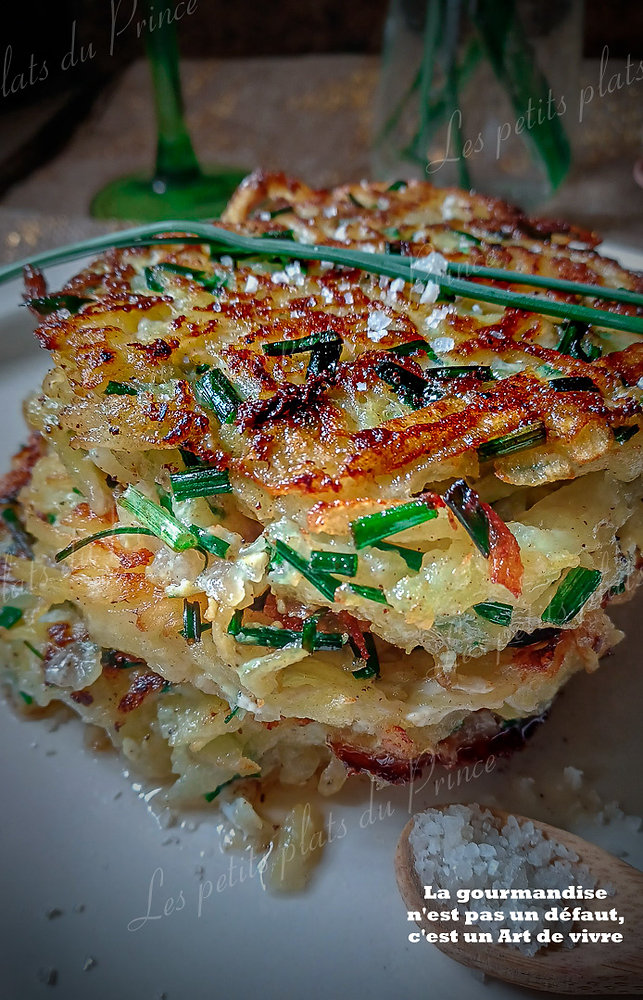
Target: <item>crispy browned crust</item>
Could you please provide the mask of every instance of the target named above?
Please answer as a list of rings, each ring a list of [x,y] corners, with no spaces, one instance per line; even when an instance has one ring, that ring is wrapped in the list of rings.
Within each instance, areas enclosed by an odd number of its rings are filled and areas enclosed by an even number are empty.
[[[530,368],[483,386],[473,378],[457,379],[437,403],[363,428],[350,415],[366,396],[384,401],[394,398],[375,370],[386,349],[420,336],[408,285],[385,302],[374,278],[348,269],[311,267],[306,286],[275,289],[268,276],[259,276],[259,291],[223,290],[215,303],[200,304],[178,316],[167,296],[131,291],[134,262],[149,250],[116,250],[67,285],[66,292],[90,292],[100,297],[75,316],[54,313],[41,323],[36,336],[52,353],[65,382],[61,392],[60,426],[72,434],[72,447],[103,446],[126,451],[183,448],[252,480],[273,496],[298,493],[329,497],[343,489],[354,495],[379,476],[405,472],[430,454],[433,470],[471,453],[482,442],[541,420],[547,428],[548,445],[542,452],[563,455],[573,476],[576,463],[595,459],[609,450],[612,429],[640,417],[638,395],[623,393],[623,386],[635,386],[643,374],[643,344],[634,344],[591,363],[559,353],[553,321],[518,310],[506,310],[499,322],[487,326],[475,315],[452,312],[447,320],[457,356],[475,363],[525,358]],[[380,183],[316,191],[283,176],[255,174],[243,184],[225,214],[226,226],[254,233],[294,229],[300,240],[387,249],[392,229],[402,235],[392,249],[417,256],[429,254],[442,233],[468,232],[480,241],[466,250],[441,251],[449,259],[643,290],[643,278],[594,253],[595,235],[568,225],[534,220],[501,201],[415,182],[393,193]],[[198,403],[183,369],[185,357],[193,365],[218,359],[234,381],[245,386],[248,400],[239,410],[234,431],[222,440],[217,423]],[[336,331],[344,342],[342,361],[332,376],[305,383],[306,357],[266,357],[261,347],[270,341],[304,336],[324,330]],[[554,392],[534,368],[546,363],[563,374],[592,378],[599,391]],[[211,266],[201,247],[164,247],[165,259],[199,268]],[[169,335],[138,343],[134,332],[142,319],[169,320]],[[144,384],[138,396],[104,396],[109,379],[135,379]],[[367,336],[367,320],[375,312],[383,312],[391,324],[377,344]],[[457,198],[457,214],[444,221],[441,210],[447,197]],[[407,371],[419,374],[423,369],[413,357],[396,360]],[[169,390],[161,403],[154,397],[154,388],[163,382]],[[604,435],[588,460],[584,444]],[[272,219],[268,212],[287,207],[291,210]],[[633,306],[618,304],[614,311],[634,312]],[[568,301],[572,297],[548,291],[548,296]],[[511,483],[513,471],[504,468],[501,476]],[[346,239],[336,238],[343,225]],[[191,279],[180,278],[187,290]]]

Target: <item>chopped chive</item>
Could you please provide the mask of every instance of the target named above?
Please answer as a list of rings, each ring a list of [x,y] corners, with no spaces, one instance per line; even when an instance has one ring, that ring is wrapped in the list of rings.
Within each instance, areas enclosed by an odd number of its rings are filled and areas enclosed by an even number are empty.
[[[33,704],[34,698],[22,690],[21,689],[18,693],[27,706]]]
[[[367,679],[380,676],[380,665],[376,647],[371,631],[363,633],[362,637],[364,643],[367,648],[368,655],[365,661],[365,666],[353,671],[353,676],[357,679]],[[364,659],[360,651],[352,639],[350,643],[356,656],[360,661]]]
[[[239,704],[230,711],[228,715],[225,716],[224,720],[224,724],[227,724],[236,716],[240,709]]]
[[[119,669],[128,669],[145,666],[145,661],[139,658],[129,656],[116,649],[110,649],[104,648],[101,653],[101,665]]]
[[[546,441],[547,435],[545,424],[538,422],[526,427],[518,429],[507,434],[492,439],[480,445],[476,451],[481,462],[491,458],[507,455],[529,448],[533,447]]]
[[[555,628],[545,628],[543,629],[537,629],[531,633],[527,633],[521,630],[517,631],[507,645],[508,647],[519,648],[550,640],[560,635],[560,630]]]
[[[388,605],[388,602],[382,590],[374,587],[350,583],[348,586],[352,592],[367,599],[381,604]]]
[[[320,335],[320,340],[317,347],[312,351],[306,374],[307,379],[311,377],[320,375],[325,372],[332,371],[336,368],[341,356],[343,344],[341,337],[331,331],[326,331]]]
[[[77,487],[73,487],[72,490],[73,493],[82,497],[84,496],[82,492]]]
[[[191,452],[181,448],[179,452],[184,463],[187,468],[197,467],[201,467],[202,464],[196,455]]]
[[[212,368],[199,379],[193,386],[194,394],[200,404],[205,408],[213,411],[222,423],[232,423],[234,419],[239,404],[243,401],[241,395],[219,368]]]
[[[51,525],[55,524],[57,519],[57,515],[52,512],[48,512],[45,516],[47,522]]]
[[[472,606],[477,615],[488,621],[499,625],[506,626],[510,625],[512,619],[513,607],[509,605],[499,602],[483,602]]]
[[[156,536],[156,532],[145,528],[129,526],[119,526],[117,527],[103,530],[72,543],[55,555],[55,561],[60,562],[89,544],[106,537],[119,535],[134,534],[152,536]]]
[[[163,293],[164,287],[158,278],[159,272],[178,275],[192,280],[210,292],[218,291],[225,286],[226,280],[217,274],[209,274],[205,271],[169,262],[160,262],[144,269],[144,274],[147,286],[150,290]]]
[[[438,357],[428,343],[421,339],[417,339],[384,349],[397,356],[402,357],[418,352],[423,352],[427,354],[431,361],[438,362]]]
[[[59,295],[30,298],[25,303],[28,307],[42,316],[46,316],[61,309],[67,310],[70,314],[77,314],[83,305],[95,301],[91,298],[68,294],[61,294]]]
[[[437,511],[426,500],[418,499],[402,505],[361,517],[350,524],[356,548],[359,550],[405,530],[437,517]]]
[[[171,495],[159,484],[155,484],[160,506],[170,514],[174,514]]]
[[[639,430],[639,425],[628,425],[615,428],[613,428],[613,435],[616,441],[620,444],[624,444],[634,436]]]
[[[222,790],[236,780],[240,779],[242,775],[236,774],[233,777],[222,783],[215,788],[212,792],[206,793],[203,796],[206,802],[210,803],[219,795]]]
[[[317,631],[318,616],[314,615],[304,621],[301,632],[301,647],[311,653],[314,651]]]
[[[18,551],[27,559],[32,560],[34,557],[32,546],[33,538],[25,529],[20,519],[12,507],[7,507],[2,510],[2,518],[12,538],[12,540]]]
[[[422,568],[423,554],[412,549],[381,541],[375,543],[374,547],[383,551],[394,552],[402,558],[410,569],[418,572]]]
[[[153,266],[148,266],[144,268],[144,276],[146,285],[149,290],[159,293],[164,293],[164,286],[159,281]]]
[[[23,617],[23,613],[21,609],[7,605],[0,610],[0,626],[8,630],[14,626]]]
[[[28,641],[24,639],[24,644],[35,656],[41,660],[45,659],[44,655],[39,651]]]
[[[258,627],[243,627],[235,634],[234,638],[238,643],[261,646],[272,648],[301,647],[302,643],[302,632],[294,630],[269,626],[262,626]]]
[[[353,192],[348,192],[348,197],[351,202],[357,207],[363,210],[367,207],[359,201],[352,193]]]
[[[590,329],[588,324],[565,320],[558,328],[561,338],[557,348],[559,352],[586,362],[592,362],[601,356],[601,348],[589,342],[585,348],[583,344],[583,339]]]
[[[210,553],[225,559],[225,557],[230,547],[230,543],[206,530],[192,523],[190,530],[198,540],[200,546]]]
[[[170,481],[175,498],[180,501],[193,498],[210,496],[221,493],[231,493],[232,489],[229,479],[228,470],[219,470],[200,467],[196,467],[170,475]]]
[[[270,218],[272,219],[282,214],[292,212],[294,207],[291,205],[286,205],[274,210],[270,211]]]
[[[201,611],[199,601],[190,602],[186,597],[183,607],[183,629],[182,633],[188,643],[191,644],[201,641],[202,628],[201,619]]]
[[[598,587],[602,577],[600,570],[592,570],[582,567],[577,567],[569,571],[542,615],[542,620],[559,626],[567,623],[575,617]]]
[[[403,402],[415,409],[419,409],[440,398],[443,394],[441,390],[431,390],[430,384],[427,379],[412,372],[392,362],[384,361],[375,366],[376,374],[394,390]]]
[[[138,390],[134,387],[122,382],[114,381],[110,380],[104,390],[105,395],[121,395],[138,396]]]
[[[196,546],[197,540],[192,532],[159,505],[150,500],[130,485],[121,496],[117,498],[117,504],[126,510],[145,528],[150,531],[175,551],[183,551]]]
[[[313,647],[313,651],[336,651],[341,649],[346,643],[346,634],[317,631],[314,638]]]
[[[459,366],[453,365],[446,365],[441,367],[427,369],[424,374],[428,377],[443,380],[453,379],[467,376],[474,377],[481,381],[488,381],[494,378],[491,367],[482,365]]]
[[[556,391],[590,391],[600,393],[599,387],[595,384],[591,378],[580,376],[567,376],[569,377],[556,378],[548,380],[548,386]]]
[[[460,479],[453,483],[444,494],[444,501],[469,534],[472,540],[483,556],[488,558],[490,554],[489,520],[477,494],[464,480]]]
[[[227,627],[227,632],[229,635],[236,636],[242,628],[242,623],[243,611],[239,609],[234,612],[234,613]]]
[[[311,352],[311,356],[307,372],[307,377],[318,375],[336,365],[340,358],[343,344],[342,338],[332,330],[326,330],[301,338],[264,344],[263,351],[267,356],[276,357]]]
[[[358,564],[358,556],[353,553],[349,553],[330,551],[311,551],[310,566],[312,570],[330,573],[337,573],[344,576],[352,577],[356,575]]]
[[[467,242],[478,246],[482,245],[482,240],[470,233],[456,229],[451,229],[451,232],[458,235],[462,238]]]
[[[388,186],[386,190],[389,191],[395,191],[402,190],[408,187],[408,182],[404,180],[397,180]]]
[[[333,602],[335,592],[342,582],[328,573],[323,573],[313,570],[309,562],[279,538],[274,543],[276,553],[299,572],[318,590],[330,601]]]

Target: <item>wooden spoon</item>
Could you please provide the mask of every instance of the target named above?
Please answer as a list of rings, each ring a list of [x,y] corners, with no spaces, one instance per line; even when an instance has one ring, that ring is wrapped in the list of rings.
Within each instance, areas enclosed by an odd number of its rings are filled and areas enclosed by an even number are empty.
[[[616,908],[625,921],[621,924],[598,922],[593,926],[586,924],[589,929],[622,933],[624,939],[619,943],[580,943],[572,949],[545,947],[531,957],[506,944],[474,944],[461,941],[436,944],[439,949],[456,961],[479,970],[490,976],[526,987],[551,992],[574,994],[643,994],[643,873],[599,848],[568,832],[531,820],[545,836],[556,840],[575,852],[596,879],[599,886],[614,886],[617,895],[598,901],[553,901],[551,905],[603,909]],[[415,869],[413,852],[408,839],[415,820],[411,819],[402,832],[396,852],[395,867],[399,889],[408,911],[451,909],[454,904],[443,901],[426,902],[422,885]],[[420,928],[434,933],[452,926],[427,921],[424,916],[417,923]],[[510,814],[483,805],[504,824]],[[515,816],[520,824],[527,821],[523,816]]]

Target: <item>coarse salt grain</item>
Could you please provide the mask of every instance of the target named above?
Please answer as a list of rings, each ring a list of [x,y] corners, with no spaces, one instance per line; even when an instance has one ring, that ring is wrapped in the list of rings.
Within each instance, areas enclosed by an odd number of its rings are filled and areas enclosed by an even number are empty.
[[[438,337],[429,342],[435,353],[447,353],[453,350],[455,343],[454,339],[450,337]]]
[[[246,293],[253,293],[257,290],[258,286],[258,279],[253,275],[249,275],[246,281],[245,289],[244,289]]]
[[[422,884],[447,891],[462,915],[466,909],[478,911],[492,908],[489,900],[474,901],[472,905],[457,902],[457,890],[462,889],[496,890],[501,889],[566,889],[570,884],[587,889],[596,887],[596,880],[574,852],[556,840],[546,837],[530,820],[520,824],[515,816],[509,816],[504,824],[493,814],[474,803],[470,805],[455,804],[438,809],[430,809],[416,815],[409,837],[416,871]],[[530,930],[531,940],[512,945],[528,956],[546,947],[535,939],[546,926],[552,930],[570,930],[570,921],[545,921],[544,914],[552,905],[551,900],[530,899],[517,901],[506,899],[495,905],[506,915],[501,921],[479,925],[481,930],[491,932],[496,940],[501,927],[516,931]],[[511,920],[510,912],[532,911],[538,915],[536,920]],[[574,947],[566,935],[564,944],[566,948]]]
[[[391,325],[392,319],[386,316],[384,312],[380,311],[375,311],[369,314],[367,322],[367,335],[372,341],[377,342],[383,339],[389,326]]]

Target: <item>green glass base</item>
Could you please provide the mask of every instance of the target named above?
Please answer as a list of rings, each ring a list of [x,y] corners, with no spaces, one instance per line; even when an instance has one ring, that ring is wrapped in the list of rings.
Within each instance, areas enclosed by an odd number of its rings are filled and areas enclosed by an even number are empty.
[[[130,221],[154,221],[166,219],[203,219],[218,218],[225,207],[229,198],[248,171],[221,168],[208,173],[201,173],[185,182],[168,182],[143,175],[134,175],[117,179],[104,187],[93,198],[90,207],[90,214],[96,218],[124,219]]]

